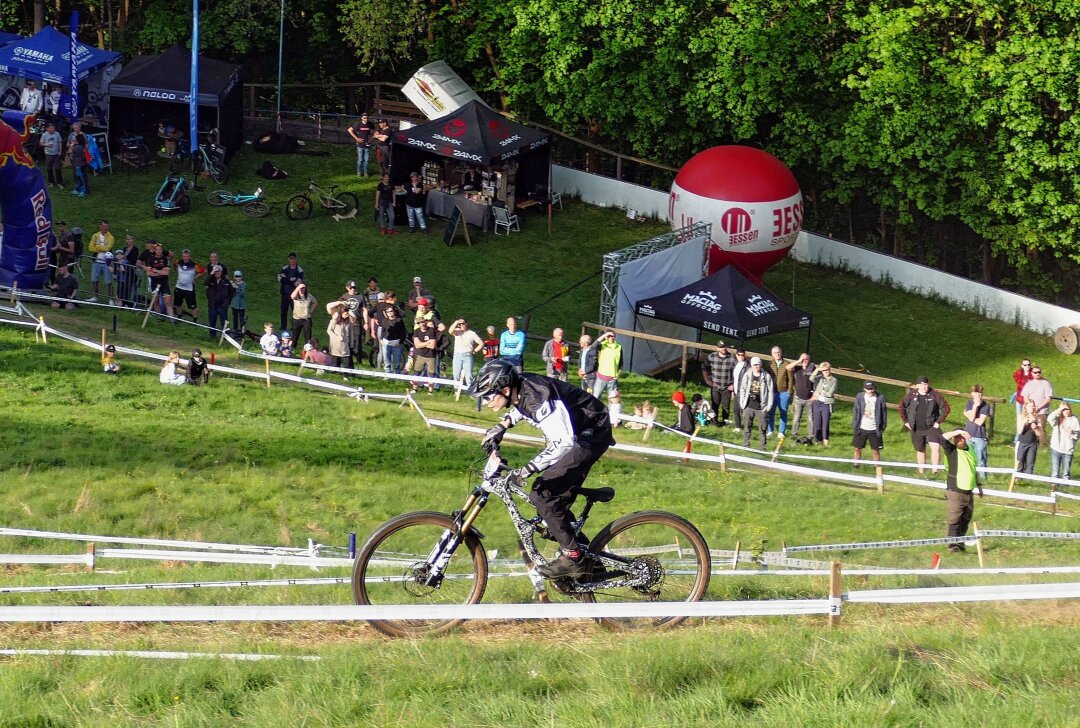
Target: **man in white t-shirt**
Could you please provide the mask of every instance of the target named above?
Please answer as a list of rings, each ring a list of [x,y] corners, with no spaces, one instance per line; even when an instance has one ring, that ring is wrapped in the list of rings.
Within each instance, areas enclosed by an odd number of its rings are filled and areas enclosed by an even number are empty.
[[[463,317],[452,323],[448,330],[450,335],[454,337],[452,368],[454,381],[463,383],[466,387],[472,384],[475,355],[483,350],[484,344],[483,339],[474,331],[469,328],[468,323]]]
[[[37,88],[36,81],[32,80],[26,80],[26,84],[21,93],[20,100],[20,108],[24,113],[31,114],[36,114],[41,111],[43,103],[43,95],[40,89]]]
[[[854,460],[861,460],[863,447],[869,444],[874,462],[880,462],[880,453],[883,448],[883,433],[886,427],[887,409],[884,397],[876,392],[876,384],[871,381],[866,381],[861,392],[857,394],[854,402],[852,426],[853,436]]]

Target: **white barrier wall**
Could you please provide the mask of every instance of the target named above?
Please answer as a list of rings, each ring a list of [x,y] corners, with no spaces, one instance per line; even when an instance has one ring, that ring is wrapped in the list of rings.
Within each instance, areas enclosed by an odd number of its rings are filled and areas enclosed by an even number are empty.
[[[874,280],[886,282],[908,292],[945,299],[964,309],[974,311],[988,318],[1000,320],[1039,333],[1048,334],[1060,327],[1080,324],[1080,312],[1036,300],[874,251],[804,231],[800,235],[790,254],[797,260],[850,271]]]
[[[553,164],[552,173],[552,187],[555,192],[559,192],[568,197],[576,197],[587,203],[603,207],[614,207],[624,209],[634,209],[640,215],[661,220],[668,220],[668,194],[657,190]]]

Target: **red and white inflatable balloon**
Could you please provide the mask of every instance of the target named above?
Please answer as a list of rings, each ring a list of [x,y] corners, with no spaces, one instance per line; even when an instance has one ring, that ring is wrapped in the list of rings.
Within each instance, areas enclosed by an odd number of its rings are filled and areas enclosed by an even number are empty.
[[[782,162],[766,152],[752,147],[730,145],[710,148],[695,155],[680,169],[672,186],[669,199],[669,218],[674,230],[701,221],[712,223],[708,270],[710,274],[729,264],[759,283],[765,271],[785,256],[801,230],[803,207],[802,195],[794,175]]]

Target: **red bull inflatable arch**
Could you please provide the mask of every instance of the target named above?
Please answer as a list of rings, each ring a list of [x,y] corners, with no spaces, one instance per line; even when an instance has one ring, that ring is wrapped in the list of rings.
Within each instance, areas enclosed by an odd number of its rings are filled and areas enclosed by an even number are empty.
[[[0,217],[3,226],[0,235],[0,285],[11,287],[17,284],[22,289],[44,289],[49,276],[49,255],[55,240],[52,229],[52,210],[43,175],[23,146],[29,135],[36,117],[18,112],[5,110],[0,117]]]

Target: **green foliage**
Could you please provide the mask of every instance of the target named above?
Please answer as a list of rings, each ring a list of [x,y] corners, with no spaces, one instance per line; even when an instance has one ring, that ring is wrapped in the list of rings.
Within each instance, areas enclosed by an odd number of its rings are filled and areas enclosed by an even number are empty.
[[[363,73],[375,71],[393,71],[406,72],[406,77],[417,67],[423,65],[422,51],[424,39],[428,30],[429,16],[428,3],[416,0],[394,3],[370,2],[366,0],[344,0],[339,5],[340,34],[344,42],[354,50],[359,70]]]

